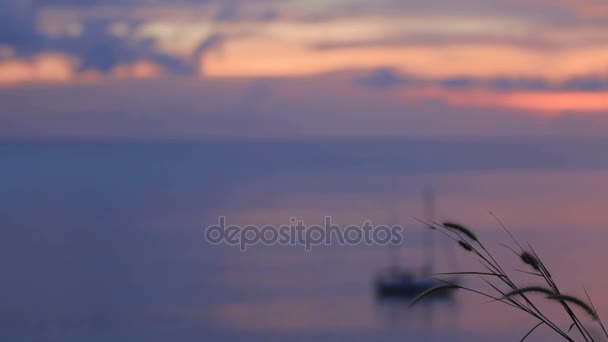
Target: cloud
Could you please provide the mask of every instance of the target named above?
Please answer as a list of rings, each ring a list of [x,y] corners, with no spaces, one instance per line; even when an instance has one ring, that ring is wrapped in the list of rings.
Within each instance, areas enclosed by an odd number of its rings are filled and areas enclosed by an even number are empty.
[[[78,62],[76,58],[61,54],[44,53],[37,55],[29,60],[15,59],[11,59],[0,62],[0,86],[27,83],[64,83],[75,79]]]
[[[605,70],[608,56],[608,48],[601,46],[553,51],[540,50],[533,48],[524,48],[501,43],[489,44],[463,44],[427,46],[369,47],[360,47],[326,50],[318,50],[310,49],[297,40],[279,39],[271,36],[261,37],[253,37],[233,38],[223,44],[222,55],[211,55],[206,60],[206,73],[217,77],[234,76],[246,77],[293,76],[311,75],[343,69],[364,69],[377,68],[388,65],[402,72],[407,72],[420,77],[436,77],[443,78],[464,76],[471,77],[498,77],[508,75],[528,78],[539,77],[547,79],[558,79]]]
[[[122,64],[114,66],[111,71],[111,76],[118,79],[130,78],[141,79],[146,79],[157,78],[163,75],[165,72],[162,66],[159,65],[147,60],[141,60],[131,64]]]
[[[148,38],[142,39],[133,39],[128,35],[117,35],[115,30],[111,30],[119,22],[131,32],[138,26],[142,24],[143,20],[136,20],[117,22],[121,18],[86,18],[80,19],[76,16],[67,16],[48,14],[42,15],[47,7],[41,8],[34,6],[18,6],[19,1],[9,1],[6,12],[0,12],[0,44],[11,47],[17,57],[29,58],[38,54],[49,51],[77,56],[81,62],[80,66],[84,69],[95,69],[108,72],[117,65],[133,63],[143,59],[149,60],[175,73],[192,73],[195,69],[193,61],[186,61],[163,52],[157,48],[155,39]],[[103,4],[101,2],[86,2],[79,5],[78,8]],[[51,4],[71,5],[71,1],[58,1]]]
[[[493,79],[489,81],[489,87],[494,90],[503,91],[529,90],[536,91],[548,90],[552,89],[552,85],[547,81],[541,78],[515,78],[499,77]]]
[[[483,88],[457,89],[428,87],[408,88],[402,94],[407,101],[429,101],[433,100],[447,104],[451,107],[472,108],[484,108],[489,110],[501,108],[516,111],[521,111],[547,117],[560,117],[566,114],[587,116],[597,114],[605,115],[608,111],[608,92],[558,91],[551,90],[498,92]]]
[[[14,58],[0,61],[0,86],[15,86],[23,84],[64,84],[72,82],[85,83],[100,82],[109,78],[120,79],[153,79],[165,75],[166,71],[161,65],[145,59],[127,63],[115,65],[106,73],[94,68],[82,69],[80,61],[76,57],[58,53],[41,53],[27,59],[21,58]]]
[[[75,56],[81,61],[80,71],[93,70],[110,73],[115,66],[132,64],[145,60],[160,66],[167,74],[253,77],[310,75],[350,68],[375,69],[390,66],[396,70],[426,77],[452,78],[513,76],[524,77],[557,78],[598,72],[606,67],[606,24],[597,19],[581,20],[576,16],[584,8],[602,9],[599,5],[576,6],[575,1],[561,0],[556,10],[545,0],[501,2],[497,1],[466,0],[455,3],[382,0],[365,3],[354,0],[330,0],[322,2],[302,0],[283,2],[271,0],[182,0],[165,3],[149,0],[108,1],[96,0],[77,1],[73,0],[8,0],[0,14],[0,45],[12,50],[3,49],[0,58],[10,55],[26,59],[48,51]],[[375,84],[390,87],[399,83],[386,74],[376,75]],[[578,83],[569,87],[590,89],[604,86],[596,83]],[[444,86],[464,87],[453,80]],[[496,87],[509,88],[513,85],[496,83]],[[221,54],[210,54],[211,50],[220,48]]]
[[[512,108],[542,111],[550,113],[556,113],[558,116],[566,112],[570,113],[581,112],[595,112],[604,113],[608,112],[608,92],[579,92],[573,91],[571,92],[545,92],[509,93],[500,95],[498,98],[501,104]]]
[[[400,75],[398,71],[391,68],[383,67],[385,68],[379,68],[373,71],[368,75],[361,77],[357,78],[356,82],[362,85],[375,88],[390,88],[407,84],[411,82],[411,80],[401,75]]]
[[[440,85],[446,88],[456,88],[454,89],[468,88],[472,87],[475,84],[476,80],[466,77],[451,77],[453,78],[448,78],[444,80],[439,81]]]
[[[353,84],[382,89],[399,87],[407,101],[439,101],[460,107],[503,108],[538,112],[544,115],[560,116],[566,113],[601,113],[608,112],[608,77],[602,77],[595,75],[571,78],[557,81],[548,81],[541,78],[508,78],[504,77],[492,78],[457,77],[443,78],[417,78],[402,76],[397,70],[387,69],[372,70],[363,76],[353,76]]]
[[[544,2],[548,4],[557,4],[562,7],[574,13],[583,18],[604,18],[608,17],[608,5],[603,1],[589,1],[567,0],[549,1],[545,0]]]
[[[559,88],[563,90],[574,91],[578,90],[583,91],[602,91],[608,90],[608,73],[602,77],[598,75],[592,75],[581,77],[575,77],[568,80],[560,84]]]
[[[360,85],[378,88],[405,87],[436,87],[451,90],[482,90],[502,92],[602,92],[608,90],[608,74],[591,74],[555,80],[549,80],[539,77],[476,77],[462,76],[442,78],[424,78],[405,75],[393,68],[379,68],[367,72],[362,76],[354,76],[354,82]]]
[[[233,20],[237,19],[240,6],[240,0],[222,0],[219,11],[215,17],[216,20],[221,21],[226,21]]]
[[[63,37],[55,39],[49,39],[40,48],[57,50],[78,56],[81,60],[83,70],[92,68],[107,72],[117,65],[128,63],[133,63],[139,60],[145,59],[162,66],[175,73],[191,73],[192,67],[189,63],[159,51],[156,47],[154,39],[147,39],[135,40],[124,37],[116,36],[109,29],[113,21],[104,20],[88,21],[83,26],[83,35],[75,37]]]
[[[205,75],[205,61],[208,53],[212,50],[220,47],[224,42],[226,38],[219,34],[214,34],[209,37],[203,41],[198,45],[194,51],[193,56],[194,60],[198,62],[198,69],[199,75]]]
[[[137,1],[108,3],[100,1],[75,2],[71,1],[53,1],[43,4],[35,1],[23,6],[19,0],[10,1],[6,5],[6,11],[0,12],[0,44],[2,54],[0,58],[14,57],[27,60],[48,52],[78,57],[80,72],[93,70],[108,74],[134,64],[143,60],[155,64],[170,74],[196,75],[201,57],[204,52],[219,45],[225,36],[211,33],[208,38],[202,40],[192,57],[177,56],[169,52],[163,51],[158,37],[150,36],[134,36],[140,26],[148,22],[148,17],[130,17],[129,13],[144,11],[149,4],[150,10],[159,4],[151,2]],[[181,1],[182,6],[195,5],[189,1]],[[94,17],[95,10],[103,15]],[[121,9],[125,16],[120,16],[122,12],[113,9]],[[56,9],[52,6],[63,6]],[[181,6],[178,2],[173,6]]]

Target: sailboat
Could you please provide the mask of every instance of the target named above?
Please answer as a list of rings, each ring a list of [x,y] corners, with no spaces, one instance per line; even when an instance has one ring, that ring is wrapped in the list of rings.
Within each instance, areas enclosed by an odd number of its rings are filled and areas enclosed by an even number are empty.
[[[423,257],[426,262],[426,266],[418,270],[401,268],[399,262],[400,246],[392,244],[390,248],[391,264],[387,271],[377,276],[375,280],[376,293],[378,297],[413,297],[431,288],[446,283],[437,279],[432,276],[434,260],[434,238],[432,229],[428,229],[425,233],[425,239],[423,249]],[[431,221],[434,216],[434,210],[435,201],[434,192],[430,187],[424,191],[425,214],[427,221]],[[450,291],[438,293],[438,294],[449,295]],[[450,279],[449,282],[457,282],[457,279]],[[393,221],[396,217],[393,212]]]
[[[431,277],[424,275],[420,275],[407,270],[391,270],[390,272],[379,276],[376,280],[376,292],[379,297],[413,297],[431,288],[445,283]]]

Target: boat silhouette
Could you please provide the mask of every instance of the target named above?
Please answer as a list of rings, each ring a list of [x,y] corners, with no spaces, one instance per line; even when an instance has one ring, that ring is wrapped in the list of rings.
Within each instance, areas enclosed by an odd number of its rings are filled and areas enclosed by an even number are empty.
[[[376,295],[381,298],[390,297],[414,297],[429,289],[439,285],[443,285],[447,282],[452,283],[458,283],[457,278],[439,280],[433,276],[433,268],[435,261],[434,240],[433,229],[428,229],[425,233],[422,251],[424,260],[427,264],[419,269],[407,269],[400,267],[400,245],[390,245],[390,265],[388,269],[375,277],[375,285]],[[427,222],[431,222],[435,214],[435,196],[432,188],[425,189],[423,197],[425,206],[425,214]],[[452,291],[444,291],[437,293],[437,296],[449,296]],[[395,225],[397,217],[393,211],[392,220]]]

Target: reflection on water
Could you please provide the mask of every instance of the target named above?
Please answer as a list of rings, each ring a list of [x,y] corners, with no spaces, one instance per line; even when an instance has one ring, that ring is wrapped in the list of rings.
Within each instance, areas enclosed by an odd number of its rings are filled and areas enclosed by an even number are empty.
[[[270,143],[123,144],[7,144],[0,146],[0,268],[2,272],[0,311],[0,337],[5,340],[120,341],[193,341],[208,338],[270,340],[293,338],[331,340],[506,340],[520,339],[533,324],[527,317],[476,297],[458,293],[454,302],[434,302],[408,309],[408,303],[376,301],[372,277],[387,264],[386,249],[372,246],[321,246],[308,253],[299,247],[253,246],[246,254],[228,246],[214,246],[204,243],[202,230],[223,214],[234,224],[284,224],[292,215],[314,224],[329,214],[340,224],[359,224],[367,219],[384,224],[389,215],[387,208],[399,208],[399,220],[408,227],[401,257],[404,266],[422,267],[419,247],[423,237],[414,219],[421,212],[419,195],[424,184],[436,184],[439,200],[438,217],[458,220],[474,226],[486,241],[506,241],[487,210],[492,210],[505,220],[520,239],[532,242],[568,292],[579,293],[583,281],[600,312],[608,312],[608,277],[595,271],[599,260],[604,260],[607,219],[604,209],[608,193],[608,162],[588,147],[572,161],[553,144],[527,146],[524,154],[517,144],[391,143],[284,144]],[[455,257],[463,270],[478,267],[461,252],[452,258],[438,258],[437,271],[452,271]],[[497,255],[508,259],[512,256],[498,248]],[[420,158],[420,151],[432,153],[434,158]],[[552,336],[549,332],[540,330],[535,337]]]
[[[453,297],[442,297],[440,298],[430,298],[416,305],[416,307],[410,307],[412,299],[403,298],[377,299],[377,305],[376,312],[379,321],[386,324],[387,329],[396,330],[402,329],[406,327],[423,330],[432,331],[439,329],[459,330],[458,320],[459,304]]]

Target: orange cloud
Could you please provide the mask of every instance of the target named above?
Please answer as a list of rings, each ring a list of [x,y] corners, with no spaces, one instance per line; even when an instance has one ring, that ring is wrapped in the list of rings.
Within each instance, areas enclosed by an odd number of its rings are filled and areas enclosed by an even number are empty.
[[[136,62],[132,64],[122,64],[117,66],[112,69],[111,74],[112,77],[120,79],[129,78],[145,79],[156,78],[162,76],[164,72],[163,68],[159,65],[149,61],[145,60],[141,60]]]
[[[101,71],[94,69],[89,69],[84,71],[79,74],[79,79],[85,82],[96,82],[100,81],[104,79],[104,75]]]
[[[78,70],[79,63],[76,58],[62,54],[54,53],[40,53],[30,60],[20,59],[11,59],[4,61],[0,61],[0,86],[7,86],[28,83],[58,83],[81,82],[97,82],[103,80],[106,76],[101,71],[94,69],[90,69],[80,72]],[[131,64],[118,65],[111,70],[109,76],[119,79],[131,78],[140,79],[147,79],[156,78],[164,75],[164,69],[157,64],[146,60],[142,60]]]
[[[33,82],[58,83],[71,81],[75,78],[78,65],[77,59],[63,54],[49,53],[41,53],[30,60],[16,59],[12,59],[0,62],[0,85],[7,85]]]
[[[603,17],[608,16],[608,3],[602,0],[560,0],[556,2],[566,7],[571,8],[575,12],[585,17]],[[554,0],[546,1],[550,4],[555,4]]]
[[[608,111],[608,92],[530,92],[524,93],[516,92],[502,95],[502,103],[513,108],[529,109],[533,110],[551,112],[576,111],[593,112],[604,111]]]
[[[297,42],[279,44],[271,39],[252,38],[229,42],[223,46],[221,53],[211,53],[205,59],[205,74],[213,76],[241,76],[250,77],[273,76],[296,76],[316,74],[342,69],[358,68],[362,69],[392,66],[401,71],[426,77],[447,77],[465,75],[472,77],[490,77],[507,75],[518,77],[543,77],[549,79],[558,79],[605,70],[607,66],[608,48],[604,47],[585,48],[566,50],[548,51],[498,44],[461,44],[430,46],[376,47],[357,47],[329,50],[315,50],[300,46]]]
[[[574,92],[552,91],[498,92],[483,89],[457,90],[445,89],[437,87],[430,87],[421,89],[409,89],[404,93],[405,97],[411,100],[430,99],[439,99],[455,106],[465,106],[495,108],[506,108],[537,112],[547,115],[560,115],[565,112],[582,112],[595,113],[608,111],[608,92]]]

